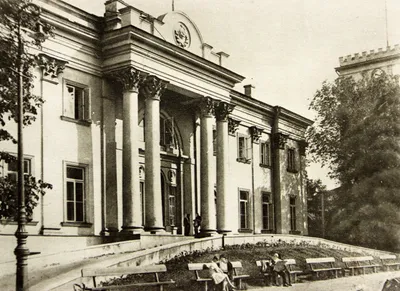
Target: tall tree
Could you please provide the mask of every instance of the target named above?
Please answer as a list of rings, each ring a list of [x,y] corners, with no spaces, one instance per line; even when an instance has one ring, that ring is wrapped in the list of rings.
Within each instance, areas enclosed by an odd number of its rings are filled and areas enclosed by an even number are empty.
[[[324,82],[321,89],[317,91],[310,105],[310,109],[314,110],[317,115],[314,125],[307,131],[307,137],[310,144],[310,152],[313,159],[327,165],[330,169],[330,175],[340,181],[341,186],[337,193],[339,199],[334,201],[336,213],[330,222],[329,234],[332,238],[346,242],[377,248],[395,250],[400,250],[400,216],[398,212],[400,205],[400,141],[400,94],[399,79],[394,76],[384,74],[371,77],[366,75],[360,80],[356,81],[351,77],[338,77],[333,84]]]
[[[17,139],[7,125],[18,122],[17,103],[19,74],[17,69],[19,64],[22,63],[23,87],[23,110],[24,114],[23,125],[27,126],[31,124],[35,121],[38,110],[45,101],[39,96],[35,96],[32,92],[34,78],[33,69],[36,64],[36,53],[41,47],[43,40],[48,36],[53,36],[53,27],[45,23],[40,23],[40,10],[35,9],[35,6],[29,4],[30,0],[0,0],[0,120],[0,142],[9,142],[18,143]],[[0,218],[15,218],[16,202],[15,195],[16,181],[7,177],[0,177]],[[28,215],[32,213],[32,210],[36,203],[38,195],[44,193],[44,190],[51,187],[51,185],[37,180],[33,177],[27,176],[25,180],[26,192],[26,202]],[[16,157],[4,151],[0,151],[0,160],[8,164],[16,163]],[[39,22],[43,38],[38,39],[35,33],[37,31]]]

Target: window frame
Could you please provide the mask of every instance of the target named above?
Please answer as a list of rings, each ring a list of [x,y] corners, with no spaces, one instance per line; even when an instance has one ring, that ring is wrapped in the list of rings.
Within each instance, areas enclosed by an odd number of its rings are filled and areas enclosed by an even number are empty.
[[[168,200],[168,217],[169,225],[172,226],[176,226],[177,221],[176,220],[177,216],[176,214],[177,206],[176,208],[177,190],[177,186],[170,185],[169,187]],[[171,204],[171,199],[174,202],[172,203]]]
[[[24,177],[29,176],[34,176],[34,156],[30,155],[25,155],[24,153]],[[0,160],[0,177],[4,177],[2,178],[8,177],[9,179],[9,174],[14,172],[16,176],[15,181],[17,181],[18,175],[18,169],[10,171],[9,168],[9,163],[7,163],[3,160]],[[25,170],[25,162],[28,162],[29,170],[26,174]],[[13,153],[8,153],[11,155],[16,157],[17,155]],[[18,162],[16,159],[16,167],[18,167]]]
[[[249,189],[239,188],[238,191],[238,204],[239,210],[238,208],[239,216],[239,231],[245,231],[250,229],[250,191]],[[245,206],[245,211],[244,215],[242,215],[242,202]],[[241,193],[245,193],[247,197],[245,198],[247,199],[242,199],[241,194]],[[242,218],[244,218],[244,227],[242,227]]]
[[[297,202],[296,196],[290,196],[289,199],[289,206],[290,224],[290,231],[293,232],[297,232],[297,223],[296,206],[296,200]],[[291,202],[295,201],[294,202],[294,203]]]
[[[251,137],[247,135],[237,133],[237,160],[238,162],[247,163],[247,164],[251,163],[251,149],[252,151],[251,142]],[[241,141],[243,138],[243,147],[241,145]]]
[[[273,204],[272,193],[268,191],[261,191],[261,203],[262,225],[262,229],[266,231],[272,231],[274,228],[274,209]],[[264,208],[265,205],[267,205],[268,213],[266,214],[265,215]],[[268,201],[265,201],[263,197],[268,196]],[[265,223],[265,218],[268,222],[267,221],[268,226],[266,227]]]
[[[287,171],[292,173],[296,173],[298,172],[297,165],[297,152],[295,148],[288,148],[287,151],[287,156],[286,160],[287,164]]]
[[[262,167],[271,167],[271,146],[270,142],[266,141],[261,141],[260,144],[260,164],[258,164]]]
[[[72,225],[77,224],[88,224],[88,185],[89,169],[88,165],[79,163],[68,162],[64,162],[64,171],[63,175],[64,179],[63,191],[64,189],[63,207],[64,211],[63,218],[64,224]],[[68,220],[68,208],[67,204],[68,202],[67,182],[72,180],[78,180],[83,183],[82,190],[83,190],[82,199],[83,218],[82,221],[76,219],[76,202],[74,205],[74,220]],[[67,175],[67,170],[69,167],[74,168],[79,168],[83,170],[83,180],[68,178]],[[76,198],[76,191],[74,194],[75,202]]]
[[[84,125],[89,125],[92,123],[91,116],[91,89],[88,85],[76,82],[68,79],[63,79],[63,91],[62,108],[62,112],[61,119],[67,121],[73,122]],[[78,119],[76,116],[75,105],[75,98],[74,101],[74,109],[73,113],[69,112],[69,108],[68,103],[70,99],[68,97],[68,87],[73,87],[76,89],[82,90],[83,94],[82,101],[80,101],[84,104],[79,106],[82,107],[83,105],[83,110],[78,112],[82,112],[82,118],[78,116]]]

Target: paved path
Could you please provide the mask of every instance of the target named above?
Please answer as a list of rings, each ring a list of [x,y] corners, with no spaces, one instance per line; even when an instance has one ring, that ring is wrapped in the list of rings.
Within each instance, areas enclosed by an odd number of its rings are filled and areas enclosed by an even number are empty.
[[[266,290],[273,291],[281,291],[285,290],[296,291],[381,291],[384,283],[387,279],[396,278],[400,277],[400,271],[394,271],[392,272],[382,272],[371,274],[354,276],[334,279],[293,284],[293,286],[289,287],[274,287],[252,288],[247,290],[256,291]]]

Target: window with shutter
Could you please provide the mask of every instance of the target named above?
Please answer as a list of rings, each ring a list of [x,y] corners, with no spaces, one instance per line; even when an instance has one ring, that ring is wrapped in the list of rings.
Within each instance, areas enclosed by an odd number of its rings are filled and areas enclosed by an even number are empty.
[[[267,142],[261,142],[260,145],[260,165],[263,166],[270,166],[270,144]]]
[[[85,121],[90,121],[90,88],[86,86],[82,85],[77,85],[76,83],[72,83],[66,80],[65,84],[63,100],[63,117],[66,117],[70,120]]]

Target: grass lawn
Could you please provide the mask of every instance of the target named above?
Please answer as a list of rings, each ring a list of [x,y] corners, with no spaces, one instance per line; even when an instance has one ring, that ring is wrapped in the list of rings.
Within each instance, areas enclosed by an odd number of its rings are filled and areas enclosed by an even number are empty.
[[[206,263],[211,262],[214,256],[223,254],[231,261],[241,261],[243,268],[242,273],[250,275],[249,279],[245,281],[248,286],[255,288],[264,286],[265,283],[256,264],[257,260],[270,258],[276,252],[280,254],[283,259],[295,259],[297,264],[302,270],[306,270],[305,258],[318,257],[335,257],[338,266],[342,268],[341,258],[351,256],[361,256],[366,254],[350,252],[341,250],[305,245],[293,245],[285,243],[270,245],[266,243],[254,245],[249,244],[229,246],[222,250],[208,250],[202,252],[198,251],[191,253],[183,253],[165,262],[159,262],[166,264],[168,272],[160,276],[161,280],[173,280],[177,283],[175,287],[169,285],[166,290],[188,290],[192,291],[203,290],[203,285],[192,280],[195,278],[194,271],[189,271],[187,267],[187,263]],[[142,280],[146,281],[147,279],[143,277],[134,276],[129,276],[126,278],[113,280],[109,282],[110,285],[121,284],[121,285]],[[208,271],[204,269],[204,276],[207,276]],[[140,290],[153,290],[141,287]],[[305,277],[298,280],[308,280]]]

